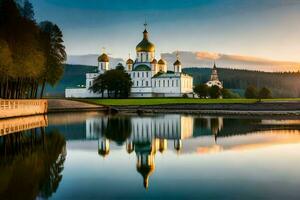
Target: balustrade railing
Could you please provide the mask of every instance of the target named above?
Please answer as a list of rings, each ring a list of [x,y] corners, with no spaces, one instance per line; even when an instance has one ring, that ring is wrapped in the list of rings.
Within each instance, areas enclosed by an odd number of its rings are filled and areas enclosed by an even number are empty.
[[[0,98],[0,119],[3,118],[13,117],[22,116],[34,115],[47,113],[48,108],[48,104],[47,100],[1,100]]]

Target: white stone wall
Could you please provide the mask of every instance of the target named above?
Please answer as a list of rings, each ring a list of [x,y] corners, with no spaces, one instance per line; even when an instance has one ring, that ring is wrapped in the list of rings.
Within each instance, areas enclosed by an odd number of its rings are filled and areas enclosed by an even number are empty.
[[[130,74],[133,84],[131,90],[131,97],[151,97],[152,89],[151,81],[152,73],[151,71],[132,71],[128,73]]]
[[[70,88],[65,90],[65,97],[68,98],[94,98],[101,97],[101,94],[97,94],[90,91],[86,88]]]
[[[181,92],[180,90],[181,86],[181,82],[179,77],[175,77],[169,78],[165,77],[167,78],[153,78],[152,81],[153,88],[152,92],[155,93],[162,93],[166,94],[163,96],[180,96]]]
[[[182,75],[181,78],[181,93],[192,93],[193,91],[193,78],[187,75]]]

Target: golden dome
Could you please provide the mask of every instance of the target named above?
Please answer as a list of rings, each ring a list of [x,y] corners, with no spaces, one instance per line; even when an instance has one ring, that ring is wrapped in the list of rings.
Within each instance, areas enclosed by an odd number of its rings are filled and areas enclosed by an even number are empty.
[[[159,63],[157,64],[164,65],[167,63],[162,59],[161,59],[157,62]]]
[[[157,64],[157,60],[155,59],[153,59],[150,64]]]
[[[98,57],[98,62],[109,62],[109,58],[107,54],[104,53]]]
[[[102,157],[106,157],[109,153],[109,149],[106,150],[100,149],[98,150],[98,154],[102,156]]]
[[[148,166],[137,166],[137,171],[142,175],[143,179],[143,184],[146,189],[148,188],[149,184],[149,179],[150,175],[154,172],[155,168],[155,165],[152,165]]]
[[[176,66],[181,65],[181,62],[177,59],[174,63],[173,65]]]
[[[127,64],[133,64],[135,62],[133,60],[129,58],[126,63]]]
[[[148,40],[148,33],[146,29],[145,29],[143,33],[144,37],[143,35],[143,39],[136,47],[136,51],[139,52],[154,52],[155,50],[155,45]]]

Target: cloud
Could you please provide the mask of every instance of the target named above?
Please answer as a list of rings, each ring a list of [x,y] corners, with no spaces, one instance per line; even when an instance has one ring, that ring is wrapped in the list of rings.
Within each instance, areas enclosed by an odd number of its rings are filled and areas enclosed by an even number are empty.
[[[232,55],[219,53],[205,52],[196,52],[182,51],[178,53],[184,68],[185,67],[212,67],[214,61],[216,62],[218,67],[227,68],[231,68],[252,70],[267,71],[271,72],[278,71],[300,71],[300,63],[287,61],[278,61],[267,59],[256,57],[247,56],[241,55]],[[169,67],[176,59],[176,53],[174,52],[172,53],[163,53],[162,56],[169,64]]]
[[[278,61],[267,59],[255,57],[240,55],[231,55],[227,54],[206,52],[202,51],[203,52],[178,51],[179,55],[183,67],[213,67],[214,60],[219,68],[229,68],[242,69],[264,71],[273,72],[296,71],[300,71],[300,63],[295,62],[283,61]],[[88,55],[72,55],[68,56],[67,64],[75,64],[90,65],[97,66],[97,59],[98,55],[94,54]],[[162,53],[162,57],[167,61],[169,70],[173,70],[173,64],[176,59],[176,51],[171,53]],[[113,68],[120,62],[124,64],[124,60],[121,58],[114,58],[110,57],[110,66]]]

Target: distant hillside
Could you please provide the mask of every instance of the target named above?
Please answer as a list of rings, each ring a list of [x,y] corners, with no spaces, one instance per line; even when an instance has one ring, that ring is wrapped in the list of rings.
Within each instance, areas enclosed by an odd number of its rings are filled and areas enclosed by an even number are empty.
[[[236,89],[239,90],[243,90],[249,85],[254,85],[259,88],[262,87],[267,87],[271,89],[275,97],[300,97],[300,72],[290,73],[282,73],[262,72],[246,70],[231,69],[219,68],[218,71],[220,80],[221,80],[226,88]],[[182,70],[194,77],[194,84],[203,83],[208,81],[211,73],[211,68],[186,68]]]
[[[273,93],[276,97],[300,97],[300,73],[277,73],[261,72],[245,70],[231,69],[225,69],[221,68],[218,69],[220,80],[223,81],[225,87],[233,89],[241,94],[243,94],[244,89],[249,85],[255,85],[258,87],[263,87],[265,86],[271,89]],[[76,65],[65,65],[65,71],[63,77],[59,83],[53,88],[49,86],[46,87],[46,95],[51,96],[63,96],[65,88],[72,87],[76,87],[81,85],[85,85],[85,73],[95,72],[97,68],[96,66]],[[211,72],[211,68],[184,68],[183,72],[190,74],[194,77],[194,84],[203,83],[209,80]]]
[[[68,65],[68,64],[64,66],[64,74],[62,78],[58,84],[54,87],[52,87],[48,85],[46,86],[46,90],[45,92],[46,96],[64,96],[64,92],[66,88],[71,87],[77,87],[81,85],[85,85],[85,74],[94,72],[98,69],[97,68],[96,66],[76,65]]]
[[[239,55],[232,55],[220,53],[205,52],[201,51],[196,52],[188,51],[178,51],[179,56],[183,66],[183,68],[192,67],[196,67],[200,68],[207,67],[212,67],[214,60],[218,67],[234,69],[239,69],[256,70],[270,72],[300,71],[300,62],[280,61],[254,57]],[[90,54],[86,55],[68,55],[66,63],[70,64],[91,65],[96,65],[98,56],[100,56],[96,54]],[[177,52],[173,52],[169,53],[166,52],[161,54],[161,57],[167,61],[170,70],[172,70],[174,61],[176,60],[176,56]],[[116,66],[120,62],[124,64],[124,60],[121,58],[114,58],[110,56],[110,66]]]
[[[68,64],[75,65],[85,65],[92,66],[97,64],[97,60],[99,55],[95,54],[89,54],[87,55],[68,55],[66,63]],[[123,63],[124,65],[124,60],[121,58],[114,58],[110,56],[110,66],[114,67],[115,65],[116,67],[118,63]]]

